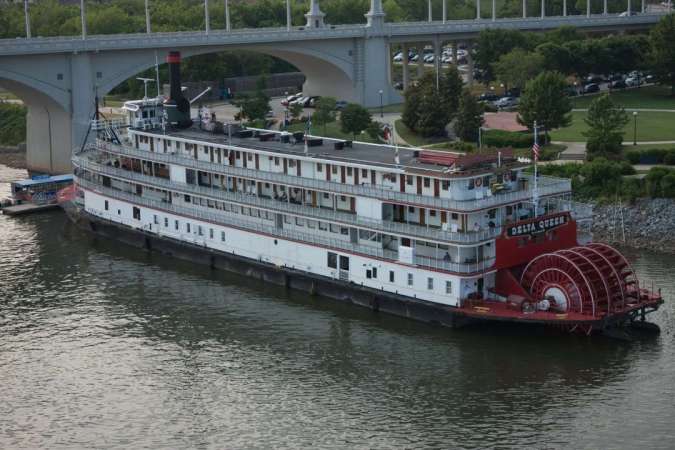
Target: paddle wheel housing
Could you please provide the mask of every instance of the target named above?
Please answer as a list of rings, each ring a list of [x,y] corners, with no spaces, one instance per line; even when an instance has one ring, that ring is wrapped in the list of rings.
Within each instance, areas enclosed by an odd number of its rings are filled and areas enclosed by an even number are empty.
[[[640,291],[637,278],[632,268],[624,256],[614,248],[602,243],[587,244],[540,255],[533,259],[523,270],[520,281],[521,286],[536,300],[548,299],[558,311],[577,313],[597,317],[620,312],[633,307],[640,302]]]

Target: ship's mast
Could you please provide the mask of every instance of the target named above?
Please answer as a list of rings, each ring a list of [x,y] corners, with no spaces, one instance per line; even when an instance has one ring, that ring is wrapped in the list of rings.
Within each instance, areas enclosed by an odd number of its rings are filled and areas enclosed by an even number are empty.
[[[533,194],[534,214],[535,218],[538,214],[539,194],[538,189],[538,170],[537,165],[539,152],[538,135],[538,128],[537,123],[538,122],[534,121],[534,143],[533,148],[534,170]]]

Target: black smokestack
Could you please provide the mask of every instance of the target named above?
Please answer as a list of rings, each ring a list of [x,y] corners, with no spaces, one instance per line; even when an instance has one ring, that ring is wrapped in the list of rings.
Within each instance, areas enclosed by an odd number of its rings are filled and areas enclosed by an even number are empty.
[[[165,107],[167,111],[169,123],[174,126],[181,128],[186,128],[191,126],[192,122],[190,118],[190,105],[187,99],[183,96],[182,92],[180,72],[180,68],[181,56],[179,51],[170,51],[167,57],[167,62],[169,66],[169,71],[170,93],[169,99],[165,101]]]

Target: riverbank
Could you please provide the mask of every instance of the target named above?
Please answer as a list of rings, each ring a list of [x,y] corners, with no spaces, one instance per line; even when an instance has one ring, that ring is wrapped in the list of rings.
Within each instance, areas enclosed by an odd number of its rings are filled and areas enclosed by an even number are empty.
[[[593,228],[594,240],[613,244],[629,246],[638,249],[647,249],[660,252],[675,253],[675,199],[640,199],[632,204],[595,205],[594,209]]]
[[[0,164],[16,169],[26,169],[26,156],[25,145],[20,145],[16,147],[6,146],[0,146]]]

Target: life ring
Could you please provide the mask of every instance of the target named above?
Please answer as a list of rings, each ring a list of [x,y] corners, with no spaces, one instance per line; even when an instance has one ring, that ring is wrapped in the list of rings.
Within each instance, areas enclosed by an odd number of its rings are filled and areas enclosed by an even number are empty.
[[[482,178],[478,178],[476,179],[475,180],[475,185],[476,187],[480,187],[482,184]]]

